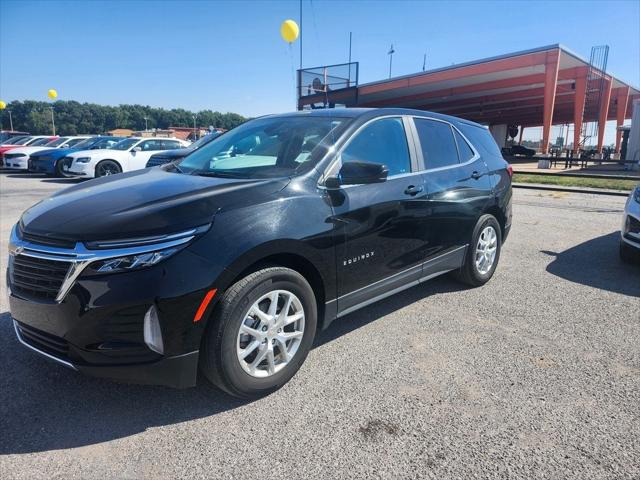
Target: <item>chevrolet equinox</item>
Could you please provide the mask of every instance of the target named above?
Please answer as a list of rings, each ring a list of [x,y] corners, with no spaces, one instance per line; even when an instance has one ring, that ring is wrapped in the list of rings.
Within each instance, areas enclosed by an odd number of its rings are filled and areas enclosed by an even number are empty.
[[[198,368],[214,384],[234,396],[255,397],[274,391],[292,378],[307,356],[317,332],[346,314],[449,271],[466,284],[479,287],[492,278],[511,224],[511,170],[486,127],[456,118],[423,111],[396,109],[330,109],[262,117],[243,124],[175,163],[92,180],[61,191],[26,210],[10,234],[8,273],[10,308],[17,338],[25,346],[58,363],[86,374],[131,382],[186,387],[196,384]]]

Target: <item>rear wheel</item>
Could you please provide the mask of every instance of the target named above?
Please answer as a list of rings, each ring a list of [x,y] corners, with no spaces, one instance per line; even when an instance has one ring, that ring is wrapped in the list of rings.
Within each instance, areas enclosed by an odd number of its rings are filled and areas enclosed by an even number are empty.
[[[313,291],[304,277],[297,272],[283,267],[273,267],[260,270],[245,277],[227,290],[220,301],[204,336],[201,359],[201,370],[212,383],[234,396],[245,398],[257,397],[273,392],[291,379],[305,360],[314,339],[317,322],[317,308]]]
[[[115,161],[109,160],[104,160],[96,165],[95,172],[95,177],[99,177],[111,175],[121,173],[122,171],[119,165]]]
[[[481,286],[490,280],[494,273],[498,263],[500,255],[502,238],[500,226],[496,218],[488,214],[481,216],[477,223],[473,233],[471,242],[467,250],[465,261],[460,270],[456,272],[456,277],[462,282],[474,287]]]

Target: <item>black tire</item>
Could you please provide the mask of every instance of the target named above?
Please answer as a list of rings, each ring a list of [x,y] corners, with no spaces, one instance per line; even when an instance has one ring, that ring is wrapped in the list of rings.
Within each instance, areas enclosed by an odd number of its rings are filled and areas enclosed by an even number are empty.
[[[204,334],[200,358],[200,369],[208,380],[221,389],[234,396],[242,398],[257,398],[268,394],[278,389],[290,380],[300,368],[312,346],[316,330],[317,320],[317,308],[314,293],[306,279],[296,271],[281,267],[270,267],[255,272],[238,281],[226,291],[218,304]],[[287,290],[297,296],[304,310],[305,321],[304,332],[297,351],[291,360],[279,371],[267,377],[261,378],[254,377],[244,370],[238,358],[237,345],[239,330],[250,307],[261,297],[272,290]]]
[[[63,163],[62,160],[58,160],[55,165],[55,174],[50,176],[53,176],[59,178],[64,178],[68,176],[64,173],[63,167]]]
[[[122,171],[120,165],[116,162],[112,160],[103,160],[96,165],[95,170],[95,178],[121,173]]]
[[[473,287],[481,286],[488,282],[492,277],[498,264],[501,252],[502,236],[500,225],[496,218],[488,213],[480,217],[473,232],[472,238],[466,253],[464,263],[460,270],[455,272],[455,277],[461,282]],[[495,258],[491,267],[488,271],[484,273],[480,272],[476,264],[476,254],[481,233],[489,226],[493,227],[496,235],[496,249]]]
[[[633,264],[639,261],[640,257],[640,252],[636,251],[635,249],[624,242],[624,241],[620,240],[619,252],[621,260],[625,263]]]

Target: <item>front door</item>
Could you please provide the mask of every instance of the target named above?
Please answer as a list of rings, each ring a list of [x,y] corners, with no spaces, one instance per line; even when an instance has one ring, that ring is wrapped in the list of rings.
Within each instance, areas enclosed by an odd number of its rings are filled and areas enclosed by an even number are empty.
[[[373,121],[357,132],[340,154],[341,164],[351,161],[379,163],[387,166],[389,173],[387,180],[381,183],[345,186],[337,192],[331,193],[337,239],[337,260],[338,314],[345,314],[356,307],[418,280],[421,273],[421,265],[425,256],[426,220],[425,186],[422,174],[418,170],[412,142],[408,141],[405,125],[408,120],[398,117],[386,117]]]

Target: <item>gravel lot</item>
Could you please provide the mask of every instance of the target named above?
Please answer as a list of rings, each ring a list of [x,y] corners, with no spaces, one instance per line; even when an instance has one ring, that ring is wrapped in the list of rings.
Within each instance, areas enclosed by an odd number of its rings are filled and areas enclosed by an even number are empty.
[[[304,367],[290,383],[270,397],[249,403],[231,399],[201,381],[197,388],[184,391],[119,384],[88,378],[47,362],[20,346],[15,338],[4,293],[0,305],[0,473],[3,478],[301,478],[485,478],[606,479],[640,478],[640,267],[623,265],[618,259],[618,233],[624,198],[517,190],[515,195],[514,225],[494,280],[481,289],[466,290],[447,278],[439,278],[343,318],[320,336]],[[0,173],[1,256],[2,272],[6,264],[6,243],[10,228],[25,208],[72,181]]]

